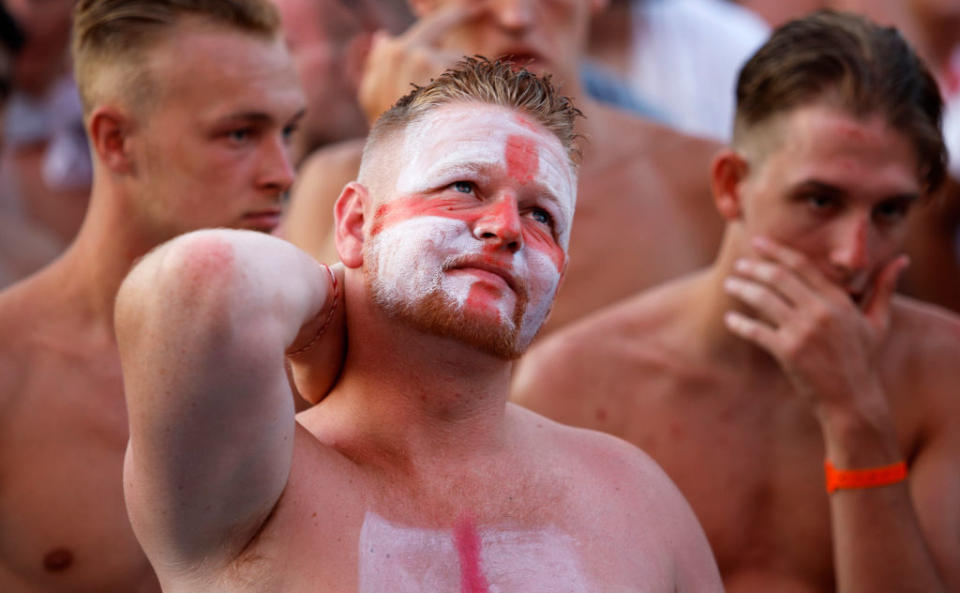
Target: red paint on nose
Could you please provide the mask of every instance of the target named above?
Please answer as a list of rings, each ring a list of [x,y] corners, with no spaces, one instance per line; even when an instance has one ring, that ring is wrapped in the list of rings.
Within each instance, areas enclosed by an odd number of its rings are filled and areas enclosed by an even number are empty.
[[[454,531],[454,537],[459,557],[461,574],[461,593],[489,593],[489,586],[480,566],[480,551],[481,543],[474,521],[468,518],[459,521],[456,525]]]
[[[507,172],[509,177],[519,182],[529,182],[533,180],[539,169],[539,155],[536,143],[533,139],[526,136],[512,135],[507,138],[505,150],[505,159],[507,166]]]
[[[478,223],[483,225],[486,218],[487,224],[496,227],[491,229],[504,241],[512,241],[521,234],[521,229],[518,206],[515,198],[511,196],[505,196],[500,199],[490,204],[490,208],[486,216]]]

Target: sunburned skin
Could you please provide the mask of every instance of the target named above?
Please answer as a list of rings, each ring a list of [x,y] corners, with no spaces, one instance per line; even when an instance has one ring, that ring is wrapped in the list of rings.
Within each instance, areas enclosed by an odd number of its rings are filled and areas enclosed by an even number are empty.
[[[480,527],[470,518],[462,518],[451,530],[425,529],[395,525],[374,513],[367,512],[361,532],[359,554],[359,593],[422,593],[444,591],[464,593],[583,593],[596,590],[582,570],[576,551],[577,543],[572,537],[554,527],[532,530]]]

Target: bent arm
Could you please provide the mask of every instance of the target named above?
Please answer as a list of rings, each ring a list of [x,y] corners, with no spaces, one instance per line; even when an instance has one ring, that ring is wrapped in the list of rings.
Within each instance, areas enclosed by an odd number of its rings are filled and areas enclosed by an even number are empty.
[[[228,561],[234,558],[256,534],[283,492],[291,464],[294,429],[293,401],[283,365],[285,350],[313,337],[304,334],[333,305],[330,274],[307,255],[282,240],[249,231],[209,230],[186,234],[158,248],[137,265],[122,285],[117,297],[116,328],[129,415],[130,437],[123,476],[128,510],[137,536],[155,566],[190,566],[202,561]]]

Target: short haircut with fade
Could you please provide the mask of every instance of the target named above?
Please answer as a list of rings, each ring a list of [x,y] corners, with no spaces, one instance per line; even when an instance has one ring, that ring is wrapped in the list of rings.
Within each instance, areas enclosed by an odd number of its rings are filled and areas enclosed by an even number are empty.
[[[491,104],[515,109],[532,117],[558,138],[565,149],[572,165],[576,166],[580,160],[580,151],[577,145],[578,134],[574,130],[576,118],[582,114],[568,97],[561,96],[552,83],[549,75],[540,77],[524,69],[516,69],[511,62],[503,60],[491,61],[482,57],[470,57],[462,60],[425,86],[414,85],[414,90],[396,102],[394,106],[379,117],[370,132],[364,153],[387,136],[405,128],[438,107],[455,102]]]
[[[890,126],[906,136],[914,145],[920,169],[919,173],[926,190],[933,192],[944,180],[947,156],[941,129],[943,103],[935,80],[923,62],[894,28],[879,26],[861,16],[826,10],[787,23],[776,30],[769,39],[742,68],[736,88],[737,105],[734,132],[734,146],[742,145],[751,130],[775,116],[800,107],[816,103],[832,105],[860,118],[878,115],[885,117]]]
[[[72,48],[75,75],[86,115],[98,102],[98,81],[103,70],[117,68],[126,69],[122,91],[133,101],[145,102],[155,93],[154,84],[144,66],[146,52],[173,30],[185,18],[195,18],[227,29],[261,36],[267,39],[277,36],[280,30],[280,18],[275,8],[269,0],[78,0],[74,10]]]

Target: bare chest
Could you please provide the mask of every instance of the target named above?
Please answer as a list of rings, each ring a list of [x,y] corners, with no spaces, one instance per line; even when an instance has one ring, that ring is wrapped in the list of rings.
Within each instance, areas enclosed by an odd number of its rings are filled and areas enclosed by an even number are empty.
[[[61,590],[82,591],[126,590],[153,591],[157,589],[151,570],[134,537],[126,515],[122,493],[122,465],[127,436],[126,415],[119,372],[111,358],[87,366],[78,359],[48,353],[36,358],[4,411],[0,455],[0,589],[7,591]]]
[[[572,491],[546,485],[538,496],[531,496],[526,486],[517,487],[517,481],[492,476],[469,489],[451,475],[450,485],[425,493],[394,484],[377,484],[329,492],[312,480],[295,481],[295,474],[277,513],[258,540],[258,549],[239,563],[248,582],[267,580],[269,590],[422,593],[437,591],[579,593],[598,591],[673,591],[667,562],[656,562],[657,550],[639,553],[635,546],[628,555],[622,541],[609,535],[621,527],[592,522],[591,514],[578,509]],[[272,568],[278,561],[297,569],[278,571]],[[638,556],[644,557],[643,569],[630,563]]]
[[[832,591],[832,552],[828,500],[824,487],[822,438],[819,427],[805,403],[792,396],[783,385],[772,384],[767,391],[747,398],[741,393],[723,393],[717,389],[702,393],[684,392],[684,397],[667,397],[662,393],[646,392],[619,414],[633,420],[621,425],[621,435],[650,453],[676,483],[693,508],[709,540],[728,591],[780,590],[810,593]]]

